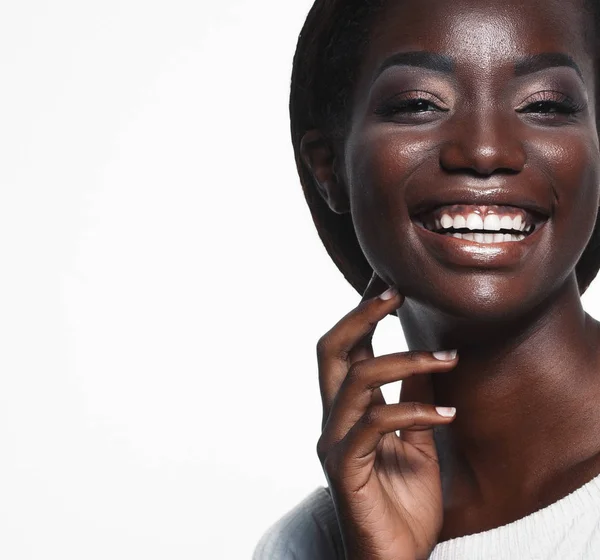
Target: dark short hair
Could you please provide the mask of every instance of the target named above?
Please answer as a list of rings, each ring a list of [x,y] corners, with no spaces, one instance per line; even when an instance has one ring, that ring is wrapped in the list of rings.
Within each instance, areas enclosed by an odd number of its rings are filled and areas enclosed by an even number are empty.
[[[303,136],[310,129],[320,129],[336,144],[343,140],[352,104],[352,93],[359,61],[366,46],[371,25],[378,12],[384,5],[385,0],[316,0],[308,15],[299,37],[293,63],[290,100],[291,133],[297,168],[305,196],[321,240],[331,258],[347,280],[359,293],[363,293],[373,272],[359,245],[350,214],[338,214],[333,212],[320,194],[313,177],[300,155],[300,143]],[[597,215],[594,231],[576,267],[576,273],[580,294],[585,292],[600,268],[600,216]],[[600,0],[584,0],[584,7],[589,17],[584,17],[586,40],[593,55],[596,73],[596,97],[597,129],[600,121],[598,62],[600,55],[600,40],[595,30],[600,29]]]

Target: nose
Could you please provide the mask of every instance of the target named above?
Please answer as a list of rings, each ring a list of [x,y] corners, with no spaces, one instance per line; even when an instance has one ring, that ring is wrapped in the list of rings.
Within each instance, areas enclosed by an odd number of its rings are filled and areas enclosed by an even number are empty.
[[[451,124],[451,130],[448,139],[442,146],[440,153],[440,164],[443,169],[450,172],[465,172],[473,175],[486,176],[496,173],[517,173],[522,170],[526,162],[526,154],[522,140],[518,136],[514,125],[510,123],[506,115],[492,114],[488,111],[463,117]]]

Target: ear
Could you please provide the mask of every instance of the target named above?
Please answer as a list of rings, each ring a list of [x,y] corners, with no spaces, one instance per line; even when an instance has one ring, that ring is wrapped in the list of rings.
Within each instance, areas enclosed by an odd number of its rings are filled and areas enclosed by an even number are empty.
[[[320,193],[332,211],[339,214],[349,213],[350,209],[349,201],[345,186],[336,172],[335,165],[335,156],[331,144],[319,130],[314,129],[306,132],[301,140],[300,147],[301,157],[309,169],[318,187]]]

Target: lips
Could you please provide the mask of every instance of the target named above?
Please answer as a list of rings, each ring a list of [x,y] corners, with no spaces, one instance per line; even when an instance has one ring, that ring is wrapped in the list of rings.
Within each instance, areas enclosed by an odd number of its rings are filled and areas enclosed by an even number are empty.
[[[552,212],[553,204],[552,191],[545,182],[529,179],[525,182],[513,180],[511,185],[507,185],[507,177],[496,176],[482,181],[473,179],[459,183],[444,181],[438,184],[430,182],[418,185],[412,185],[407,189],[406,200],[408,213],[411,219],[418,227],[434,233],[434,237],[453,237],[471,245],[478,245],[477,241],[483,240],[489,242],[490,233],[498,241],[501,234],[520,244],[530,235],[546,223]],[[465,234],[467,241],[463,241]]]
[[[553,215],[555,200],[552,189],[542,177],[521,175],[512,177],[500,174],[482,179],[456,175],[446,175],[441,181],[410,182],[405,191],[406,207],[419,243],[423,249],[437,260],[456,270],[463,267],[467,270],[475,268],[505,270],[514,270],[525,262],[529,256],[548,243],[547,237],[549,218]],[[467,211],[464,224],[458,219],[459,229],[454,228],[456,215]],[[421,220],[429,215],[433,219],[428,230]],[[450,214],[441,225],[441,213]],[[514,220],[519,215],[522,223],[515,224]],[[508,217],[511,221],[511,228],[501,227],[508,225]],[[488,215],[495,213],[497,217],[490,219]],[[448,227],[452,217],[452,228]],[[500,230],[497,221],[500,217]]]
[[[548,204],[539,200],[537,196],[528,196],[521,193],[515,194],[501,188],[473,188],[467,187],[461,188],[439,188],[437,193],[430,193],[415,189],[410,191],[408,206],[409,214],[413,219],[417,216],[433,212],[447,206],[458,206],[479,207],[483,209],[489,207],[505,207],[514,211],[524,211],[539,220],[545,221],[550,215],[551,211]]]
[[[528,236],[522,235],[518,237],[512,234],[480,234],[476,233],[464,234],[462,238],[454,237],[461,234],[439,234],[428,230],[421,226],[415,225],[415,232],[423,247],[437,260],[457,270],[457,266],[468,271],[477,268],[489,270],[494,269],[514,270],[525,262],[531,252],[538,246],[543,243],[546,222]],[[489,236],[504,235],[511,237],[500,242],[495,239],[491,241],[485,238]]]
[[[467,234],[469,239],[477,241],[484,241],[483,234],[486,234],[485,241],[492,242],[491,235],[495,235],[494,241],[512,240],[511,236],[516,236],[513,240],[521,240],[543,224],[547,217],[538,212],[515,206],[505,205],[482,205],[450,204],[436,207],[429,211],[420,213],[414,217],[414,221],[420,226],[439,234],[463,238],[463,234]]]

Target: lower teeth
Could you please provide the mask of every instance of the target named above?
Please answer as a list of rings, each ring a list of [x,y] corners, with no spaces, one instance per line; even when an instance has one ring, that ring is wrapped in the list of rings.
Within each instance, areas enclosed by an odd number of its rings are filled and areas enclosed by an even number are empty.
[[[446,232],[442,235],[450,236],[461,239],[483,243],[494,243],[519,241],[527,237],[523,234],[495,233],[496,234],[488,233],[456,233]]]

